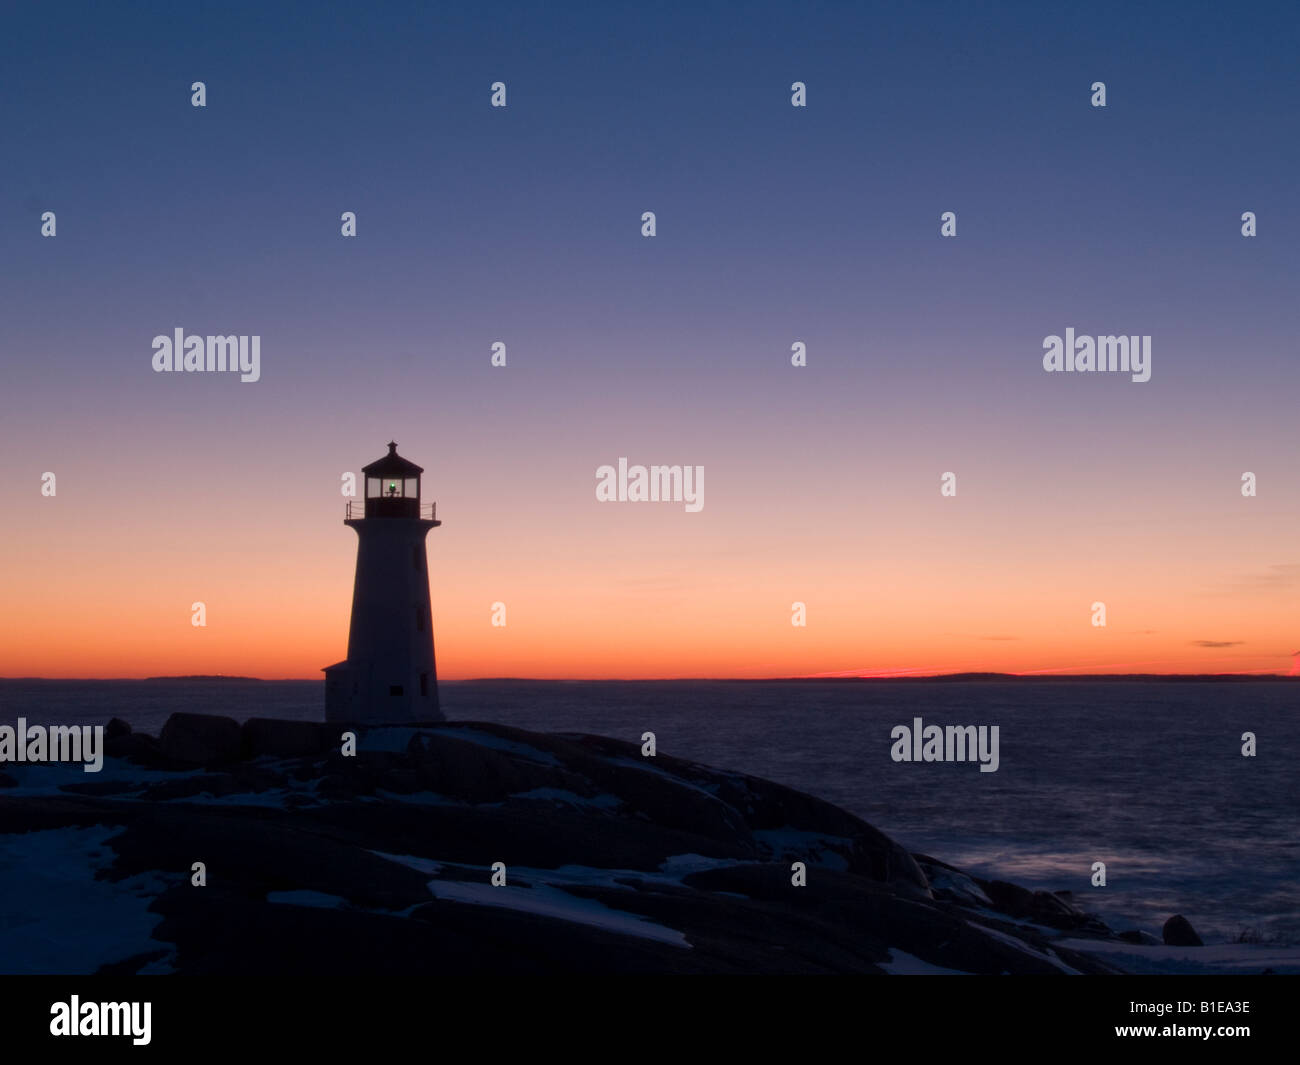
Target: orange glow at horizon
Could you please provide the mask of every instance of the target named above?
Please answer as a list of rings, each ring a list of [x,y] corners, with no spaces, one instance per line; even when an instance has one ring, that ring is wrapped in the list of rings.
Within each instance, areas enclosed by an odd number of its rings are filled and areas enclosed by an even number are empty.
[[[698,446],[708,471],[706,507],[688,515],[680,505],[598,503],[593,462],[635,447],[596,448],[568,440],[523,464],[507,442],[467,463],[437,462],[437,444],[415,441],[402,452],[426,464],[425,487],[444,523],[427,538],[438,678],[634,679],[924,675],[960,672],[1050,673],[1297,673],[1295,600],[1300,580],[1290,535],[1298,516],[1294,504],[1238,499],[1210,507],[1187,485],[1168,477],[1158,499],[1147,475],[1108,473],[1107,490],[1023,491],[1019,476],[996,475],[1010,460],[998,453],[973,464],[959,501],[939,497],[936,459],[879,455],[855,474],[872,491],[846,494],[833,472],[819,473],[780,452],[744,455]],[[143,454],[106,456],[89,469],[85,451],[54,499],[41,499],[29,483],[7,518],[0,569],[7,605],[0,619],[0,676],[115,678],[192,674],[323,679],[321,669],[345,656],[357,537],[344,525],[335,452],[289,479],[282,495],[246,473],[259,465],[255,453],[206,456],[200,475],[161,498],[139,489],[123,503],[118,468],[150,468],[145,444]],[[383,449],[350,444],[335,451],[367,462]],[[1107,626],[1091,625],[1093,602],[1107,604]],[[807,627],[791,625],[793,603],[806,603]],[[490,624],[494,602],[506,603],[507,626]],[[190,624],[194,602],[205,603],[207,627]]]
[[[1296,673],[1296,660],[1282,638],[1291,620],[1284,596],[1181,597],[1175,576],[1163,571],[1109,575],[1107,628],[1093,628],[1089,611],[1098,581],[1081,575],[1055,579],[1026,561],[992,557],[984,544],[981,567],[969,568],[935,545],[899,544],[887,563],[847,568],[839,551],[792,559],[777,543],[730,562],[722,552],[726,531],[709,535],[702,548],[668,532],[673,516],[614,514],[608,539],[630,551],[601,555],[558,534],[515,542],[485,525],[459,530],[450,522],[428,539],[439,678],[621,679],[917,676],[959,672],[1052,673]],[[301,520],[282,537],[233,543],[219,526],[190,533],[184,549],[159,541],[145,554],[126,552],[129,532],[105,532],[96,554],[71,532],[54,527],[26,542],[27,562],[6,577],[12,608],[0,622],[0,676],[103,677],[202,674],[321,679],[321,668],[346,656],[355,535],[332,522],[332,506],[318,527]],[[794,601],[807,603],[807,628],[790,625]],[[492,603],[508,607],[505,628],[490,625]],[[205,603],[207,627],[191,625],[191,604]],[[637,521],[652,527],[632,539]]]

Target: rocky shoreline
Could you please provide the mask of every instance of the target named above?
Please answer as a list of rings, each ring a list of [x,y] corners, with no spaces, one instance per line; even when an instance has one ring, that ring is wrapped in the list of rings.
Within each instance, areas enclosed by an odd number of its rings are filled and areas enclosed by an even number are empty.
[[[913,854],[862,820],[829,803],[772,782],[663,755],[643,757],[639,745],[606,737],[537,733],[479,721],[355,730],[355,754],[343,754],[339,725],[175,713],[155,739],[116,720],[105,730],[105,771],[84,775],[77,766],[7,766],[0,774],[0,840],[14,853],[36,833],[95,851],[59,875],[84,878],[86,891],[147,911],[147,932],[97,958],[91,971],[120,973],[401,974],[446,972],[909,973],[1107,974],[1126,971],[1086,945],[1159,943],[1146,932],[1117,933],[1075,905],[1068,892],[1052,893],[976,877],[926,855]],[[1181,918],[1166,925],[1166,943],[1195,932]],[[23,959],[0,953],[0,972],[22,971]]]

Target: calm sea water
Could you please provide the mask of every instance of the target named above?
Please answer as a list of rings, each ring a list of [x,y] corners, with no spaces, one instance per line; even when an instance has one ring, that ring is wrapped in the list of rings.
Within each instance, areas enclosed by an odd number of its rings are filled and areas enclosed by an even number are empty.
[[[910,847],[973,871],[1048,889],[1069,889],[1116,928],[1142,927],[1155,932],[1172,913],[1183,913],[1210,943],[1228,941],[1248,929],[1274,942],[1300,944],[1300,683],[1102,682],[1028,681],[800,683],[758,682],[444,682],[440,691],[448,718],[494,721],[542,731],[601,733],[637,741],[645,730],[655,731],[661,752],[769,778],[840,804]],[[116,715],[155,734],[172,711],[322,719],[324,686],[319,682],[165,681],[133,682],[0,681],[0,724],[25,715],[32,723],[101,723]],[[894,763],[889,756],[891,728],[920,716],[926,724],[1000,726],[1000,769],[981,774],[976,764]],[[1106,862],[1108,887],[1090,887],[1092,862]],[[1241,757],[1241,734],[1257,734],[1258,756]]]

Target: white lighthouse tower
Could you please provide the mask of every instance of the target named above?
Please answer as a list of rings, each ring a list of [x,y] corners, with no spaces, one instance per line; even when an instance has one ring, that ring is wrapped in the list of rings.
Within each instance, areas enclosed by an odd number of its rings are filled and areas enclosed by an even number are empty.
[[[420,467],[396,454],[396,444],[390,441],[388,455],[364,467],[365,501],[348,501],[345,521],[359,536],[347,659],[326,668],[326,721],[369,724],[444,721],[438,698],[425,544],[428,532],[441,524],[435,517],[435,504],[420,503]]]

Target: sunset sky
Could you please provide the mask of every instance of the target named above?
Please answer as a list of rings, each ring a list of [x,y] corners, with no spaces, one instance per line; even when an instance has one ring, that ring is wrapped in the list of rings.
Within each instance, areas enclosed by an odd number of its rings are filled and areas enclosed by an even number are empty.
[[[388,439],[419,465],[442,522],[427,544],[440,677],[746,677],[954,672],[1289,672],[1300,645],[1300,228],[1295,5],[1005,5],[999,15],[975,5],[681,5],[677,10],[506,4],[384,5],[381,12],[226,5],[201,18],[154,5],[43,7],[5,16],[0,58],[0,486],[5,504],[0,552],[0,676],[112,677],[204,673],[310,678],[344,656],[357,536],[344,525],[340,476],[382,456]],[[1152,336],[1152,379],[1043,372],[1043,337],[1065,332]],[[151,371],[153,336],[186,332],[261,335],[261,379]],[[705,467],[705,505],[596,502],[596,468],[619,460]],[[939,237],[941,212],[957,212],[958,237]],[[807,82],[808,108],[789,106],[793,81]],[[508,367],[489,366],[492,342],[508,344]],[[1242,238],[1241,212],[1256,212],[1260,235]],[[190,107],[193,81],[207,82],[207,108]],[[358,236],[340,236],[341,212],[356,211]],[[41,212],[57,212],[57,237],[41,237]],[[642,211],[657,213],[658,236],[640,236]],[[1089,106],[1095,80],[1107,82],[1107,108]],[[506,109],[488,106],[496,80],[508,85]],[[808,367],[790,367],[793,342],[807,343]],[[792,602],[807,603],[807,628],[790,625]],[[944,471],[957,473],[957,496],[939,496]],[[1258,497],[1241,496],[1244,471],[1257,475]],[[191,625],[192,602],[206,603],[207,627]],[[41,496],[44,472],[57,474],[57,497]],[[1093,602],[1106,603],[1107,627],[1091,625]],[[495,601],[507,604],[507,626],[490,625]]]

